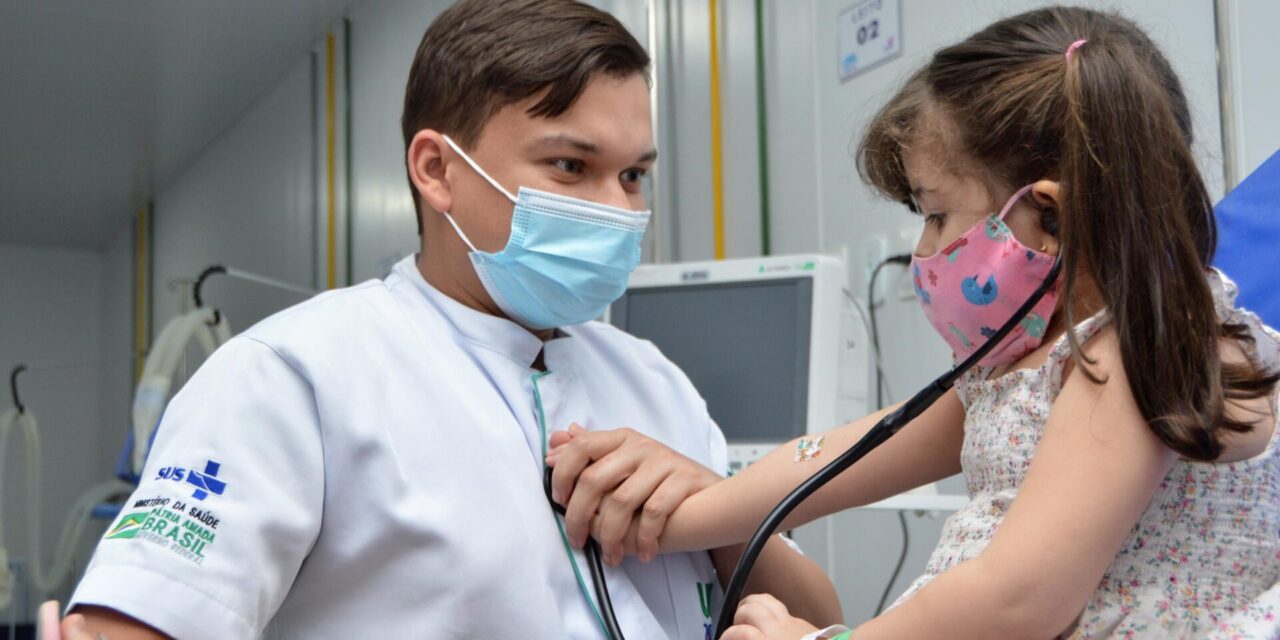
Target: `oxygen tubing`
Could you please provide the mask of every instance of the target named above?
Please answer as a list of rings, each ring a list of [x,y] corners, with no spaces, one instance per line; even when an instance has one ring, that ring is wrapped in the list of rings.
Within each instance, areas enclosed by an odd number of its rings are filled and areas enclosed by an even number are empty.
[[[231,338],[230,328],[225,314],[210,308],[199,308],[169,322],[162,330],[148,355],[135,392],[132,413],[134,440],[132,466],[134,473],[140,474],[149,448],[152,433],[157,426],[168,400],[173,378],[189,343],[194,339],[207,357]]]
[[[26,514],[30,575],[38,593],[42,595],[52,592],[69,577],[75,555],[95,505],[132,492],[133,485],[114,479],[91,487],[76,500],[68,511],[59,534],[52,565],[46,569],[42,554],[41,520],[38,508],[41,503],[42,476],[40,443],[36,417],[27,407],[22,413],[13,408],[0,417],[0,478],[4,474],[3,464],[7,454],[8,438],[16,426],[21,431],[26,443],[27,489],[26,493],[27,503]],[[6,606],[11,590],[3,587],[0,591],[0,605]],[[7,557],[3,536],[3,522],[0,520],[0,555]],[[8,576],[6,565],[5,572],[6,584]]]

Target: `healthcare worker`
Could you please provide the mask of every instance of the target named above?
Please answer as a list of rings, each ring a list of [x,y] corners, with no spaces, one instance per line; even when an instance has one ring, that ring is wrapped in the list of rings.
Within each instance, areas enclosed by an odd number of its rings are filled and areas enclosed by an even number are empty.
[[[571,0],[463,0],[441,14],[424,34],[408,79],[402,120],[408,173],[423,233],[422,253],[398,263],[388,278],[325,294],[261,322],[219,349],[176,396],[163,418],[142,482],[107,532],[71,601],[64,637],[228,639],[257,637],[304,638],[600,638],[603,632],[581,548],[583,531],[606,493],[655,544],[665,516],[688,495],[715,482],[726,464],[724,439],[689,380],[650,344],[591,320],[624,291],[648,220],[639,183],[654,159],[645,51],[612,16]],[[704,638],[710,635],[719,575],[727,579],[738,549],[607,560],[605,575],[621,627],[629,638]],[[565,535],[542,485],[546,433],[573,425],[611,432],[606,463],[578,479]],[[812,619],[834,622],[840,615],[833,588],[817,566],[776,539],[760,568],[757,590],[789,595],[787,604]]]

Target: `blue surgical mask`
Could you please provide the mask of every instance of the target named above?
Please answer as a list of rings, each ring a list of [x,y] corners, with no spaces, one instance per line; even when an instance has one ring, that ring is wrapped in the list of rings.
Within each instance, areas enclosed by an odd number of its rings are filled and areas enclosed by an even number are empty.
[[[642,240],[651,212],[621,209],[572,197],[521,187],[515,197],[492,178],[446,135],[443,139],[481,176],[515,204],[508,243],[499,253],[479,251],[448,212],[441,212],[471,250],[469,257],[486,291],[509,318],[531,329],[546,329],[583,323],[601,316],[606,308],[624,293],[631,273],[640,262]]]

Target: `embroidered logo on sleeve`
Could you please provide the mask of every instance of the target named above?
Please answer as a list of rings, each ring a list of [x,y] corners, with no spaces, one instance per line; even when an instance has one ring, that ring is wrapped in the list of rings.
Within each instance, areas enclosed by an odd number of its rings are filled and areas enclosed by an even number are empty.
[[[221,520],[210,511],[165,497],[136,500],[131,507],[136,510],[123,514],[116,523],[104,536],[104,540],[140,540],[155,544],[198,565],[202,564],[205,559],[205,552],[217,537],[215,531]]]
[[[144,511],[130,513],[124,515],[116,525],[105,536],[106,539],[132,539],[140,530],[146,519],[147,515]]]
[[[202,471],[179,466],[167,466],[159,469],[154,480],[183,483],[185,489],[193,488],[190,499],[161,496],[136,500],[105,534],[103,540],[139,540],[154,544],[198,565],[204,562],[207,551],[216,539],[220,518],[200,504],[209,498],[223,495],[227,489],[227,481],[218,478],[221,466],[217,461],[207,460]]]
[[[178,466],[163,467],[158,471],[156,480],[168,480],[180,482],[185,480],[186,484],[196,487],[191,496],[199,501],[203,501],[212,494],[221,496],[225,491],[227,486],[226,482],[217,478],[221,465],[217,461],[207,460],[203,472]]]

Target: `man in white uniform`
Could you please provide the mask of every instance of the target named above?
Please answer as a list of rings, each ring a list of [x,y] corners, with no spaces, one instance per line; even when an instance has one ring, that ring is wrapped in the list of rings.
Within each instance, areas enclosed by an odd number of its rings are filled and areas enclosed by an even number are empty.
[[[589,520],[608,510],[612,529],[639,531],[652,544],[667,513],[725,469],[725,441],[687,378],[652,346],[592,320],[623,291],[647,220],[639,182],[653,160],[646,53],[612,16],[569,0],[462,0],[427,29],[408,80],[403,121],[407,166],[423,234],[422,253],[399,263],[387,278],[322,295],[256,325],[215,352],[174,399],[164,416],[141,483],[105,536],[73,598],[65,638],[138,638],[600,638],[603,626],[581,548]],[[737,560],[737,548],[636,559],[609,553],[604,573],[621,628],[632,639],[710,637],[719,585]],[[626,425],[577,482],[567,527],[555,516],[542,489],[548,433],[572,424],[597,432]],[[753,589],[786,595],[791,610],[810,619],[835,621],[841,615],[830,583],[815,565],[776,540],[757,568]]]

